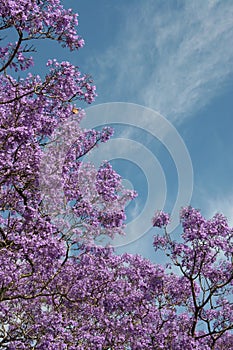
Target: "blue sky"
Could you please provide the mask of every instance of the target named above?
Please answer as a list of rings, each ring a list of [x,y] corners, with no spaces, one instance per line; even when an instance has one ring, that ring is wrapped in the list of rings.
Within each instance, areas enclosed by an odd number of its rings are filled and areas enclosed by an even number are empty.
[[[82,71],[90,73],[93,77],[97,88],[98,97],[95,102],[96,106],[103,103],[117,102],[134,103],[151,109],[158,112],[174,126],[183,140],[191,157],[194,177],[191,205],[200,209],[205,216],[209,217],[218,211],[227,216],[233,226],[233,117],[233,2],[229,0],[198,0],[192,1],[170,0],[117,0],[65,0],[63,6],[73,8],[80,16],[79,34],[83,36],[86,44],[80,52],[71,54],[65,50],[58,49],[54,42],[44,50],[44,43],[40,43],[36,64],[40,64],[41,70],[43,61],[40,57],[66,59],[79,66]],[[117,143],[112,143],[110,155],[108,149],[99,149],[100,156],[114,158],[112,163],[126,181],[127,185],[135,188],[139,194],[137,200],[128,207],[129,220],[140,214],[148,196],[148,175],[131,157],[133,153],[140,156],[140,152],[130,152],[130,146],[134,147],[131,141],[129,149],[121,139],[134,141],[139,143],[155,156],[150,167],[156,166],[159,174],[149,186],[154,186],[153,196],[165,197],[164,210],[172,211],[178,191],[177,169],[173,159],[160,140],[139,128],[118,123],[115,126]],[[151,230],[134,242],[116,250],[137,253],[154,260],[152,241],[154,230]],[[123,148],[128,149],[130,154],[122,156]],[[164,177],[166,184],[166,194],[163,185]],[[112,116],[109,121],[113,122]]]

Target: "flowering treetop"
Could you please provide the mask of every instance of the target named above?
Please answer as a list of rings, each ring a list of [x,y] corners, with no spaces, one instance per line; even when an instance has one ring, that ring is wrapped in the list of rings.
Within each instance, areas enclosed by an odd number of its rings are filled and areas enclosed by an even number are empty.
[[[184,209],[180,215],[183,228],[182,242],[177,243],[166,231],[170,216],[158,211],[153,219],[153,226],[165,229],[164,235],[154,236],[154,247],[165,252],[171,258],[171,268],[179,269],[179,274],[159,265],[155,265],[139,256],[126,254],[117,257],[112,248],[95,246],[95,238],[103,235],[112,236],[123,233],[125,216],[125,204],[136,195],[122,187],[120,177],[108,162],[103,162],[99,169],[88,163],[83,163],[83,157],[101,142],[106,142],[113,133],[111,127],[99,131],[81,129],[79,122],[85,113],[75,104],[81,101],[91,103],[96,95],[92,79],[69,62],[48,61],[45,78],[29,73],[25,77],[20,76],[21,72],[30,68],[34,60],[29,56],[34,50],[29,41],[35,39],[55,40],[71,50],[76,50],[83,46],[83,41],[77,33],[77,14],[63,8],[59,0],[6,0],[0,3],[0,31],[7,34],[11,28],[17,36],[17,42],[5,44],[0,50],[0,183],[0,348],[15,350],[27,349],[50,350],[131,349],[218,350],[232,347],[233,310],[231,293],[233,284],[232,255],[232,230],[223,216],[219,215],[208,221],[197,211],[191,208]]]

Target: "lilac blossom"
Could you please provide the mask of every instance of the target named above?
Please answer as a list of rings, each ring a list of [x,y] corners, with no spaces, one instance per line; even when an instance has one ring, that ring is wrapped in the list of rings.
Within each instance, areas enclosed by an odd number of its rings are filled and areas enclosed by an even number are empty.
[[[152,220],[152,223],[154,227],[158,227],[160,228],[164,226],[167,226],[170,221],[170,216],[166,213],[165,213],[162,211],[157,211],[154,216]]]

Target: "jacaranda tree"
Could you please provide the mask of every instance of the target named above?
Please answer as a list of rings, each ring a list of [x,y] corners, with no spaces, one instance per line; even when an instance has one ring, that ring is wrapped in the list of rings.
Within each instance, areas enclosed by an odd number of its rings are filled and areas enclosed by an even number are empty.
[[[68,62],[59,62],[55,59],[48,60],[44,78],[29,72],[33,62],[32,54],[37,39],[54,40],[70,50],[78,50],[85,43],[77,33],[77,14],[63,8],[59,0],[6,0],[0,2],[0,25],[2,46],[0,50],[0,184],[0,349],[82,350],[138,349],[210,350],[233,349],[233,302],[232,295],[233,279],[232,256],[233,252],[232,231],[224,217],[219,214],[209,221],[203,218],[199,212],[190,207],[181,210],[182,235],[178,243],[165,231],[170,216],[158,211],[152,221],[154,227],[164,228],[164,234],[155,236],[154,241],[155,250],[162,250],[171,260],[166,266],[155,265],[139,256],[130,254],[116,255],[112,248],[96,246],[96,238],[124,233],[125,204],[136,195],[122,187],[120,177],[106,161],[97,169],[92,165],[83,161],[83,156],[100,143],[108,141],[113,132],[110,127],[99,131],[82,129],[79,124],[84,113],[78,103],[82,101],[90,103],[95,99],[95,87],[89,75],[81,74],[80,69]],[[16,42],[6,42],[8,36],[16,38]]]

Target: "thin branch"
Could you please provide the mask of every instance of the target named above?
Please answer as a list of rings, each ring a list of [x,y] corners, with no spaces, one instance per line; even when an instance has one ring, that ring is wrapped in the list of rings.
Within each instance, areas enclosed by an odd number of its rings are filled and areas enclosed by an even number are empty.
[[[18,35],[19,33],[19,38],[14,50],[11,56],[8,61],[4,64],[2,68],[0,68],[0,72],[4,71],[11,63],[15,57],[19,49],[23,39],[23,34],[21,30],[19,29],[17,29]]]

